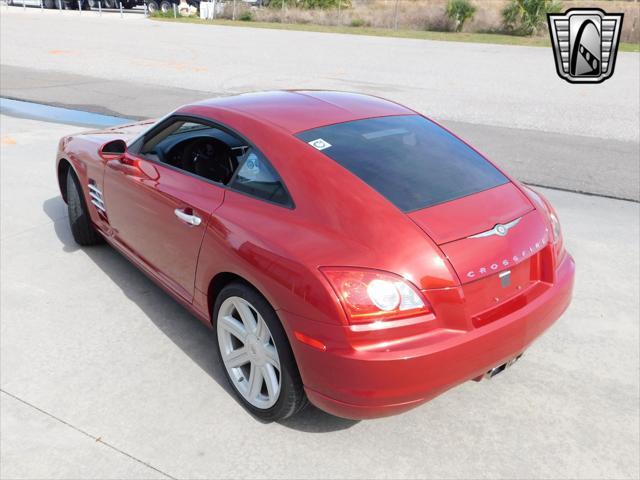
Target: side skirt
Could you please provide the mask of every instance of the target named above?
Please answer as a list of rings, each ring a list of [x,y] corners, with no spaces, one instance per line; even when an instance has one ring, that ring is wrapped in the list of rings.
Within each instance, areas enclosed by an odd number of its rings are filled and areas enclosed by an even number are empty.
[[[212,325],[209,316],[208,312],[204,312],[200,310],[194,305],[186,300],[176,292],[165,282],[152,271],[141,261],[133,255],[117,241],[98,228],[96,229],[103,237],[107,243],[128,260],[151,280],[179,303],[187,310],[210,329],[212,329]]]

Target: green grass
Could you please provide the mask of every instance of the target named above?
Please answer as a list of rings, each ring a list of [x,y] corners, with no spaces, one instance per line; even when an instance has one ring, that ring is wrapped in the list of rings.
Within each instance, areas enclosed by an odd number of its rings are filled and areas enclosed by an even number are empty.
[[[172,12],[170,16],[152,16],[153,20],[224,26],[234,26],[273,29],[332,33],[389,37],[461,42],[532,46],[547,47],[551,45],[548,37],[523,37],[510,35],[489,33],[464,33],[411,30],[397,30],[367,27],[331,26],[307,24],[274,23],[249,21],[215,20],[204,20],[193,17],[179,17],[174,20]],[[628,43],[620,42],[619,51],[640,52],[640,43]]]

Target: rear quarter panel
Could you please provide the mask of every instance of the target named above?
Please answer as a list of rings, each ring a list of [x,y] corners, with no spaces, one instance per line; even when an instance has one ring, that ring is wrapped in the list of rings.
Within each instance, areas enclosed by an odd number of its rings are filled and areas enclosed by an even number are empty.
[[[337,298],[318,269],[319,266],[351,266],[371,268],[403,275],[421,289],[450,287],[458,284],[457,277],[437,247],[425,233],[388,201],[351,173],[307,144],[274,126],[234,112],[222,110],[214,112],[192,107],[187,112],[213,117],[243,134],[267,157],[283,179],[296,207],[291,210],[229,190],[222,207],[217,211],[208,228],[200,255],[196,286],[202,292],[206,293],[212,278],[218,273],[226,271],[240,275],[256,286],[276,309],[283,309],[316,321],[342,324],[346,322]]]

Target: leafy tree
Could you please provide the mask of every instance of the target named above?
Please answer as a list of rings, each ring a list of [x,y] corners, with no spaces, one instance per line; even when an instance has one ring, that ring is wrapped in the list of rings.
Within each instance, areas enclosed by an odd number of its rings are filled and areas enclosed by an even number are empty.
[[[502,11],[503,20],[506,30],[521,35],[535,35],[542,28],[546,25],[547,13],[555,13],[561,11],[562,5],[559,0],[512,0]]]
[[[239,19],[241,21],[252,21],[253,15],[252,17],[252,12],[249,10],[245,10],[240,14]]]
[[[449,0],[446,11],[448,17],[455,22],[455,31],[460,32],[467,20],[472,20],[475,13],[476,9],[470,2],[469,0]]]

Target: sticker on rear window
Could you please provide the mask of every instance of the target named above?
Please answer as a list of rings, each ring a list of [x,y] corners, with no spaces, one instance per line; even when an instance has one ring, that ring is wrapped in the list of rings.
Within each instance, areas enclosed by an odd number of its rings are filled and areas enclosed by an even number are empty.
[[[321,151],[328,148],[332,146],[330,143],[321,138],[319,138],[308,142],[312,147],[313,147],[320,151]]]

